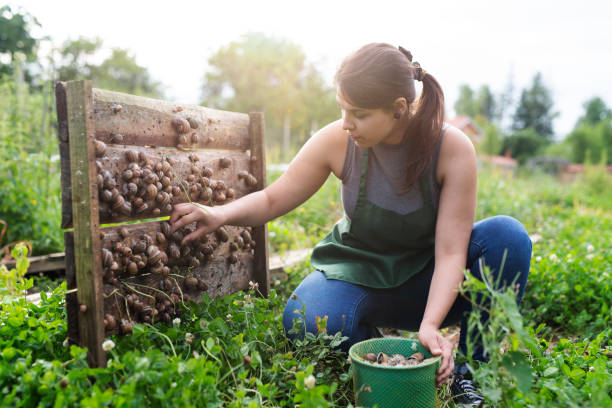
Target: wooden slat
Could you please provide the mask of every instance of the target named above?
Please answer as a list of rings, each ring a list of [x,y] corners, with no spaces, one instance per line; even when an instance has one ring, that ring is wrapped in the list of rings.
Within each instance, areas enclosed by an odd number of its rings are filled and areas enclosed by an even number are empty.
[[[95,366],[106,366],[105,354],[101,346],[103,338],[103,323],[101,265],[98,213],[98,193],[96,183],[96,173],[94,140],[93,103],[91,85],[90,81],[73,81],[66,84],[66,100],[70,154],[71,159],[70,163],[72,186],[72,212],[74,219],[74,248],[78,304],[87,307],[85,312],[79,312],[79,333],[80,345],[88,347],[88,361]]]
[[[104,270],[104,313],[114,316],[116,323],[124,319],[139,322],[135,310],[128,311],[125,300],[127,295],[142,292],[152,297],[142,296],[145,306],[156,307],[155,295],[170,295],[171,291],[161,286],[160,282],[168,278],[182,289],[180,293],[187,294],[194,302],[199,302],[204,291],[212,298],[248,288],[248,282],[254,279],[254,255],[252,249],[242,248],[232,252],[229,245],[246,228],[240,227],[224,226],[230,238],[224,242],[219,240],[214,232],[196,241],[192,241],[189,245],[190,255],[183,254],[178,258],[171,258],[168,248],[171,241],[180,246],[180,242],[172,241],[171,235],[160,242],[157,237],[161,230],[162,221],[101,228],[101,244],[104,249],[111,251],[114,256],[119,253],[114,249],[118,243],[124,246],[129,245],[134,255],[137,241],[143,241],[145,234],[152,238],[153,244],[168,256],[165,265],[172,271],[168,276],[152,273],[148,266],[133,275],[127,272],[126,267],[134,258],[117,256],[114,260],[118,263],[119,269],[111,275],[109,270]],[[214,245],[215,249],[211,256],[197,265],[190,264],[198,246],[204,242]],[[184,285],[183,277],[193,277],[201,280],[208,286],[205,291],[195,288],[189,288]],[[184,235],[195,229],[195,223],[187,226],[182,230]],[[238,259],[236,263],[229,263],[231,253],[237,254]],[[118,326],[106,333],[108,334],[120,332]]]
[[[249,136],[251,143],[250,149],[251,153],[251,172],[257,179],[256,191],[264,189],[266,181],[265,154],[265,131],[264,114],[260,112],[254,112],[249,114]],[[254,263],[255,273],[255,281],[259,284],[259,289],[263,296],[267,297],[270,289],[270,283],[268,257],[268,238],[267,223],[262,226],[258,226],[254,228],[254,238],[257,244]]]
[[[237,174],[243,171],[250,171],[251,164],[250,157],[247,152],[226,150],[199,150],[186,153],[175,149],[112,145],[107,147],[103,157],[96,157],[96,163],[101,168],[100,175],[105,171],[110,172],[118,190],[125,200],[133,204],[140,194],[129,196],[123,188],[129,183],[122,178],[123,173],[128,167],[127,151],[135,154],[144,153],[153,165],[162,161],[162,158],[170,158],[175,162],[168,174],[172,186],[180,187],[180,181],[187,182],[188,186],[202,181],[201,176],[202,171],[205,167],[212,171],[211,181],[222,181],[227,189],[231,188],[234,192],[234,200],[254,191],[256,186],[247,184],[245,178],[239,178]],[[130,214],[123,214],[112,210],[112,203],[101,200],[99,206],[100,224],[106,224],[168,216],[172,213],[166,210],[155,198],[142,197],[147,205],[147,210],[142,212],[137,211],[136,205],[132,205],[132,210]],[[203,194],[198,193],[188,195],[192,201],[208,205],[214,205],[229,202],[229,198],[224,201],[215,201],[214,196],[212,201]],[[178,195],[172,195],[171,204],[176,204],[189,201],[182,187]],[[72,210],[68,209],[64,214],[64,227],[72,227]],[[193,166],[200,172],[193,175],[196,179],[193,183],[189,182],[189,177],[193,172]],[[225,168],[220,165],[221,159],[229,159],[231,164]],[[154,212],[155,208],[161,209],[159,215]],[[140,162],[141,169],[144,163]]]
[[[248,115],[240,113],[223,111],[199,106],[179,104],[99,89],[94,89],[94,114],[96,134],[96,138],[108,143],[115,139],[112,135],[121,134],[122,138],[121,144],[147,146],[176,147],[179,141],[179,134],[172,124],[174,118],[190,119],[197,122],[197,128],[190,128],[188,135],[190,140],[193,134],[197,135],[198,141],[194,144],[190,142],[186,147],[195,148],[203,148],[248,150],[249,146],[248,129]]]
[[[70,344],[79,344],[78,301],[76,292],[68,292],[66,296],[67,322],[67,336]],[[68,290],[75,289],[77,288],[74,252],[74,235],[72,231],[67,231],[64,233],[65,251],[65,277]]]
[[[58,126],[58,140],[60,156],[61,182],[62,212],[61,228],[67,228],[72,225],[72,211],[71,190],[70,167],[70,150],[68,136],[68,123],[66,99],[66,84],[62,82],[58,82],[55,87],[56,95],[56,103]]]

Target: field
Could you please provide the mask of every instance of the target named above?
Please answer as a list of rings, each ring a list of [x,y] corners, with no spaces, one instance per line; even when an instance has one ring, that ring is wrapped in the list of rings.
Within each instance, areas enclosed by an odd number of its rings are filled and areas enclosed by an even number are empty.
[[[5,298],[0,309],[0,406],[20,407],[37,406],[133,407],[146,406],[216,406],[220,407],[265,406],[351,406],[353,401],[350,365],[347,356],[332,349],[342,338],[322,329],[317,336],[308,336],[301,342],[291,345],[285,338],[281,321],[284,305],[292,290],[310,270],[308,261],[288,271],[286,279],[274,280],[269,300],[257,297],[257,288],[213,300],[205,297],[200,304],[189,303],[172,325],[136,326],[132,336],[107,339],[108,368],[90,369],[85,362],[86,350],[66,344],[66,318],[63,303],[65,288],[61,284],[38,305],[28,304],[22,297],[12,302]],[[490,406],[530,406],[595,407],[612,406],[612,351],[610,321],[612,254],[612,191],[610,179],[593,167],[585,177],[571,184],[561,184],[550,176],[534,174],[511,177],[492,169],[480,169],[477,220],[496,214],[509,214],[524,223],[534,243],[531,273],[523,302],[518,312],[509,293],[494,293],[468,276],[463,295],[483,294],[492,300],[492,319],[483,336],[492,362],[473,369]],[[338,181],[330,179],[313,198],[287,215],[269,223],[271,253],[313,246],[342,214]],[[453,407],[445,386],[439,390],[438,407]],[[32,280],[19,283],[18,273],[25,265],[14,271],[16,285],[32,286]]]

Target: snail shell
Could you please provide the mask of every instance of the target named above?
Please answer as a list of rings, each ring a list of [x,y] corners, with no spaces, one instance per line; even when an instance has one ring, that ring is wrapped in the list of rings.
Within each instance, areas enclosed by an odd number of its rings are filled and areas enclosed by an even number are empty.
[[[177,245],[173,244],[172,243],[169,247],[169,252],[170,258],[174,258],[175,259],[180,258],[181,255],[180,250]]]
[[[100,174],[98,174],[96,178],[96,183],[99,188],[103,188],[104,179],[102,175]]]
[[[225,182],[221,180],[217,180],[214,189],[217,190],[225,190],[226,188]]]
[[[121,214],[126,215],[126,216],[131,214],[132,210],[132,206],[130,202],[124,202],[123,204],[118,210]]]
[[[155,200],[159,203],[161,203],[164,199],[164,193],[162,192],[160,192],[156,195]]]
[[[135,150],[127,150],[126,153],[126,157],[129,162],[132,163],[136,164],[138,161],[139,157],[139,153]]]
[[[132,331],[133,326],[132,323],[125,319],[122,319],[121,326],[121,330],[122,334],[130,334]]]
[[[109,330],[113,330],[116,326],[116,321],[113,315],[107,314],[104,319],[105,329]]]
[[[202,170],[202,176],[210,178],[213,174],[213,173],[212,169],[208,167],[204,167]]]
[[[255,186],[257,184],[257,180],[253,175],[249,174],[248,174],[245,180],[247,185],[251,186]]]
[[[171,183],[171,181],[169,177],[167,176],[163,176],[160,181],[163,187],[168,187]]]
[[[110,270],[114,272],[119,270],[120,267],[119,266],[118,262],[114,261],[110,264]]]
[[[162,245],[166,243],[166,236],[161,232],[157,232],[156,235],[156,240],[158,244]]]
[[[145,252],[147,248],[147,244],[146,241],[142,240],[139,240],[135,245],[133,249],[134,253],[143,253]]]
[[[122,105],[118,104],[113,104],[111,108],[113,113],[119,113],[122,109]]]
[[[135,212],[136,214],[140,214],[144,212],[148,209],[148,205],[147,203],[143,203],[141,206],[137,206]],[[141,198],[140,200],[142,200]]]
[[[173,209],[172,204],[166,204],[163,209],[164,211],[164,212],[168,213],[172,212]]]
[[[243,170],[239,172],[238,173],[237,175],[238,179],[242,179],[247,177],[250,174],[247,171]]]
[[[162,275],[165,277],[169,276],[170,270],[171,269],[167,266],[164,266],[162,270]]]
[[[133,276],[137,274],[138,270],[138,266],[136,262],[130,262],[127,267],[127,270],[129,274]]]
[[[218,191],[218,190],[213,193],[213,200],[217,202],[222,202],[226,200],[226,196],[224,192],[222,191]]]
[[[159,263],[156,263],[150,270],[150,272],[157,275],[161,275],[162,274],[163,266],[164,268],[163,264]]]
[[[103,266],[106,267],[110,266],[113,260],[113,256],[111,251],[105,248],[103,248],[102,251],[102,256]]]
[[[202,280],[200,280],[202,279],[198,280],[198,289],[204,291],[208,289],[208,285]]]
[[[235,190],[232,188],[228,188],[226,192],[225,194],[226,194],[227,199],[233,199],[235,196]]]
[[[104,180],[104,188],[108,189],[112,189],[116,187],[116,183],[114,178],[111,176],[109,177],[105,177]]]
[[[188,139],[187,135],[181,134],[178,138],[178,145],[186,145],[188,143]]]
[[[176,197],[180,196],[181,192],[181,191],[180,187],[176,186],[175,185],[172,189],[172,194],[175,198]]]
[[[224,157],[219,160],[219,164],[220,168],[227,168],[231,166],[232,162],[233,161],[229,158]]]
[[[95,155],[98,157],[103,157],[106,151],[106,145],[104,142],[97,140],[95,142]]]
[[[166,174],[167,174],[171,171],[171,167],[170,163],[167,160],[162,162],[162,171]]]
[[[111,135],[111,143],[115,144],[119,144],[123,142],[123,135],[119,134],[115,134]]]
[[[102,170],[102,162],[100,160],[96,160],[96,169],[99,174]]]
[[[122,178],[126,181],[128,181],[132,179],[133,178],[133,174],[132,170],[126,169],[128,170],[124,170],[124,171],[122,174]]]
[[[157,195],[158,191],[157,187],[153,184],[148,184],[146,188],[146,193],[147,197],[151,199]]]
[[[110,190],[106,189],[105,188],[102,192],[101,197],[102,201],[108,202],[111,201],[112,197],[112,194]]]
[[[183,245],[185,246],[181,246],[181,256],[184,257],[188,257],[191,253],[191,247],[188,245]]]
[[[160,226],[161,231],[166,237],[170,235],[171,233],[171,228],[172,228],[169,222],[162,222]]]
[[[156,217],[160,215],[161,214],[161,210],[158,208],[154,208],[152,212],[152,215]]]
[[[172,120],[172,124],[177,133],[182,134],[189,132],[190,126],[189,122],[186,120],[182,118],[177,117]]]
[[[156,162],[154,166],[154,170],[157,172],[163,171],[162,170],[163,167],[161,162]]]
[[[121,229],[120,227],[119,233],[123,239],[129,236],[129,232],[127,228],[126,227],[122,227]]]
[[[364,357],[364,359],[371,362],[375,362],[377,361],[377,357],[376,354],[372,353],[367,353]]]
[[[191,117],[187,117],[187,119],[186,119],[189,124],[189,126],[193,129],[197,129],[199,126],[199,124],[197,120]]]
[[[199,136],[195,132],[191,134],[191,143],[193,144],[197,144],[199,140]]]
[[[131,182],[129,183],[128,183],[126,188],[128,196],[129,195],[135,195],[138,191],[138,187],[136,183]]]
[[[215,231],[215,233],[217,237],[221,242],[225,242],[228,241],[229,237],[229,236],[225,228],[223,227],[221,227]]]
[[[171,239],[175,242],[179,243],[183,240],[184,236],[182,232],[179,230],[175,230],[171,235]]]
[[[188,288],[186,289],[192,290],[196,289],[198,286],[198,280],[192,276],[190,277],[185,279],[185,286]]]
[[[250,243],[252,239],[250,234],[248,230],[245,229],[240,232],[241,236],[244,240],[245,243]]]
[[[238,262],[238,257],[236,253],[232,253],[228,258],[228,260],[230,264],[234,264]]]
[[[112,210],[118,211],[123,204],[125,203],[125,200],[123,196],[122,195],[118,195],[114,198],[113,203],[112,207],[114,209]]]

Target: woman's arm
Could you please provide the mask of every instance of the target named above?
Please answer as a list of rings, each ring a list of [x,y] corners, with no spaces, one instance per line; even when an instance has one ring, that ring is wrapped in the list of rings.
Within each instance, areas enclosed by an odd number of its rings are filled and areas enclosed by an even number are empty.
[[[323,184],[329,175],[337,166],[339,154],[344,155],[346,146],[345,135],[336,122],[320,130],[308,140],[290,164],[286,172],[272,184],[263,190],[252,193],[227,204],[212,207],[198,206],[188,203],[175,205],[170,221],[175,230],[195,221],[198,221],[198,229],[185,237],[184,243],[216,229],[222,225],[231,225],[252,226],[261,225],[270,220],[285,214],[301,204],[314,194]]]
[[[430,351],[436,355],[442,354],[443,360],[438,375],[439,382],[444,381],[453,370],[452,347],[437,331],[456,299],[466,263],[469,240],[473,226],[475,214],[477,187],[477,165],[474,147],[468,137],[455,128],[447,128],[439,160],[438,173],[442,183],[435,238],[435,266],[425,311],[419,332],[419,339],[429,345]]]

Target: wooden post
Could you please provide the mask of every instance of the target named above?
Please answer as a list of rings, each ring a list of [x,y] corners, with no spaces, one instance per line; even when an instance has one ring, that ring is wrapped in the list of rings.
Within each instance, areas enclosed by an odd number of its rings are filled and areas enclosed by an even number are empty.
[[[251,112],[249,115],[249,135],[251,142],[251,172],[256,178],[258,182],[255,190],[261,190],[265,187],[266,183],[265,152],[265,129],[264,114],[261,112]],[[262,246],[255,252],[254,267],[254,277],[259,286],[260,292],[267,298],[270,288],[268,257],[268,241],[267,224],[254,228],[254,239],[258,246]]]
[[[77,287],[77,299],[79,307],[78,320],[80,343],[88,348],[88,360],[91,365],[101,367],[106,366],[106,357],[101,345],[104,336],[102,286],[102,271],[99,229],[97,174],[95,159],[95,132],[93,120],[93,100],[91,83],[87,81],[71,81],[66,85],[66,109],[68,124],[68,140],[70,152],[70,171],[72,183],[72,211],[74,223],[74,256]]]

